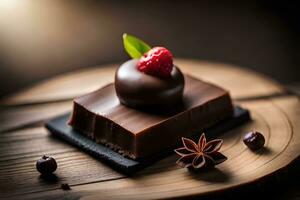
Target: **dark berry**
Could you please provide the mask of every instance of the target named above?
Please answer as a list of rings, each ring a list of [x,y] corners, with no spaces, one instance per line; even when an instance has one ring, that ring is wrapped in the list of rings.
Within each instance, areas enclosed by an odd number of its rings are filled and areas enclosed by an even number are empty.
[[[61,185],[61,189],[66,190],[70,190],[71,189],[68,183],[62,183]]]
[[[244,136],[244,137],[243,141],[246,146],[247,146],[252,150],[257,150],[263,147],[265,143],[265,139],[263,135],[260,133],[256,131],[252,131],[248,133]]]
[[[160,77],[165,78],[170,76],[173,68],[173,57],[170,51],[163,47],[155,47],[151,49],[151,50],[144,54],[144,56],[140,58],[140,59],[137,66],[138,70],[147,74]]]
[[[57,168],[57,164],[54,158],[50,157],[44,155],[41,159],[37,160],[36,165],[36,169],[43,175],[49,175],[53,173]]]

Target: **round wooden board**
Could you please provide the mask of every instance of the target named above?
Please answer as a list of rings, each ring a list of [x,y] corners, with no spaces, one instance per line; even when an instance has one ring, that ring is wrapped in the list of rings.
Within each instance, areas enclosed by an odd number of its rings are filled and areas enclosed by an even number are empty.
[[[19,105],[37,103],[49,102],[70,99],[92,91],[108,83],[113,81],[115,71],[119,64],[111,64],[113,65],[97,66],[79,70],[54,77],[25,90],[15,94],[0,101],[0,105]],[[253,98],[275,95],[284,93],[285,91],[281,86],[268,78],[252,71],[243,70],[237,67],[225,64],[200,61],[188,59],[176,59],[175,61],[176,65],[180,67],[184,73],[188,73],[198,78],[215,83],[225,88],[230,90],[232,97],[236,99]]]
[[[219,165],[214,169],[200,173],[194,173],[175,165],[178,156],[174,155],[168,157],[130,177],[118,174],[100,162],[94,162],[93,158],[81,152],[73,154],[72,166],[73,172],[65,172],[68,176],[64,175],[58,171],[57,176],[63,176],[63,180],[67,182],[72,186],[72,190],[67,192],[83,199],[157,199],[199,196],[211,193],[219,192],[257,182],[289,166],[300,155],[300,110],[298,97],[291,95],[287,95],[284,89],[276,83],[256,73],[226,65],[192,60],[179,59],[175,61],[184,72],[220,85],[230,91],[236,103],[250,110],[252,121],[219,136],[225,140],[221,152],[228,157],[227,161]],[[48,106],[49,102],[65,100],[90,91],[112,80],[116,64],[111,66],[91,68],[57,77],[12,96],[2,101],[2,105],[10,105],[9,109],[14,109],[14,105],[33,106],[36,102],[40,108],[44,104]],[[245,133],[252,130],[262,131],[266,139],[266,147],[256,152],[251,151],[242,143],[242,138]],[[56,198],[64,192],[54,188],[50,189],[43,183],[38,188],[38,192],[29,196],[39,198],[45,196]],[[50,145],[54,146],[61,141],[50,141],[46,133],[42,141],[45,148]],[[68,144],[61,144],[56,148],[67,148]],[[39,108],[42,116],[49,116],[42,114],[48,110]],[[82,178],[76,178],[80,169]],[[46,155],[51,150],[43,150]],[[17,134],[22,135],[22,128]],[[9,142],[9,136],[4,139]],[[107,174],[113,174],[106,179]],[[84,172],[90,175],[85,177]],[[80,159],[75,159],[77,154]],[[106,172],[102,175],[99,171]],[[69,109],[68,105],[62,105]],[[41,184],[40,182],[31,184]],[[82,165],[84,159],[85,165]]]
[[[245,102],[240,104],[250,109],[253,120],[247,124],[221,135],[220,138],[224,139],[224,145],[221,152],[228,157],[227,161],[217,166],[216,169],[201,173],[194,173],[174,165],[175,162],[178,157],[175,155],[165,159],[133,177],[117,180],[110,183],[99,183],[92,186],[81,187],[82,190],[92,191],[99,190],[96,194],[87,195],[84,199],[106,199],[110,198],[117,199],[147,199],[184,197],[204,195],[210,193],[215,193],[257,182],[285,167],[298,157],[300,152],[299,111],[299,100],[293,96],[276,100],[261,100],[258,102]],[[263,133],[266,139],[266,143],[265,148],[255,152],[250,151],[242,142],[243,134],[251,130],[257,130]]]

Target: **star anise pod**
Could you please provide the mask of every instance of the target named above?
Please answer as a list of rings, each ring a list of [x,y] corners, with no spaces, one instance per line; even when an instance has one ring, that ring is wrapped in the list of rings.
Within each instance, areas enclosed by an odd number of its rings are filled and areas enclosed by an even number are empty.
[[[174,150],[181,158],[177,160],[177,164],[183,167],[193,168],[195,169],[204,168],[216,165],[221,163],[228,159],[221,153],[219,151],[223,143],[223,140],[219,139],[215,139],[208,142],[206,142],[206,138],[204,132],[200,137],[197,145],[194,141],[193,141],[187,138],[182,137],[182,140],[184,147],[179,148]]]

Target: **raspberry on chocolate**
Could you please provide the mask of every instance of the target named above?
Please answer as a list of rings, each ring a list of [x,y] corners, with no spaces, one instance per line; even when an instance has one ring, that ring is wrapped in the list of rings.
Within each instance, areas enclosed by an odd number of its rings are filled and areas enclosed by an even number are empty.
[[[145,53],[143,57],[141,57],[137,65],[138,70],[147,74],[164,78],[169,77],[172,71],[173,67],[173,56],[169,50],[163,47],[154,47],[146,53]]]

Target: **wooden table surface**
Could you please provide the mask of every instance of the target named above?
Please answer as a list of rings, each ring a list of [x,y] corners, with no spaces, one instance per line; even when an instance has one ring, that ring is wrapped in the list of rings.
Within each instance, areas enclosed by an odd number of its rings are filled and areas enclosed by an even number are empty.
[[[123,199],[196,198],[200,195],[206,198],[212,197],[223,199],[253,198],[258,194],[276,199],[296,199],[300,197],[299,164],[298,160],[300,151],[300,119],[299,98],[268,78],[256,73],[225,64],[183,59],[177,59],[176,63],[184,72],[217,84],[229,90],[235,103],[250,109],[253,121],[226,133],[220,136],[225,140],[223,150],[230,159],[211,172],[204,174],[191,174],[187,171],[175,165],[176,155],[166,158],[143,170],[132,177],[128,177],[113,170],[99,161],[71,146],[53,137],[43,126],[44,122],[50,118],[71,111],[72,107],[72,98],[94,90],[112,81],[117,64],[104,66],[93,67],[52,78],[0,101],[0,189],[0,198],[8,199]],[[241,141],[241,136],[252,129],[257,129],[263,131],[267,139],[266,150],[257,154],[248,151]],[[40,177],[35,168],[35,161],[44,154],[53,156],[58,161],[58,169],[50,180]],[[71,186],[71,190],[65,191],[60,188],[61,183],[67,183]]]

